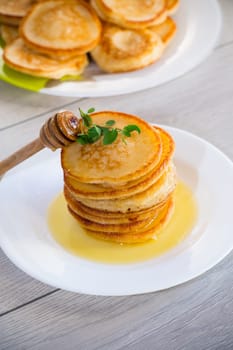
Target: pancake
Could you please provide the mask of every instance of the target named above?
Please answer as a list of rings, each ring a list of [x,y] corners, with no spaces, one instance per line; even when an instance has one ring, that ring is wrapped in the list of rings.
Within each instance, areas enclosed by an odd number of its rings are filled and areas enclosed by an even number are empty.
[[[136,29],[143,28],[163,22],[166,18],[167,14],[166,5],[166,0],[130,0],[126,1],[122,0],[91,0],[91,4],[96,11],[99,17],[108,22],[113,23],[125,28]]]
[[[160,206],[164,205],[168,197],[164,199],[164,200],[149,208],[141,209],[137,211],[131,212],[133,211],[128,211],[124,213],[119,211],[109,211],[108,209],[104,210],[93,208],[86,206],[75,198],[75,196],[69,190],[65,184],[64,189],[64,193],[66,200],[69,204],[73,211],[86,218],[92,217],[94,221],[99,222],[99,219],[102,218],[104,223],[106,221],[116,220],[114,221],[119,222],[122,220],[126,222],[134,220],[140,220],[150,215],[152,211],[156,211]]]
[[[64,148],[61,153],[61,160],[64,176],[64,194],[68,209],[73,217],[77,220],[86,233],[98,239],[131,244],[146,241],[155,237],[168,221],[173,211],[173,198],[176,185],[176,170],[172,159],[174,151],[174,142],[171,136],[164,130],[158,127],[153,127],[141,119],[135,116],[119,112],[104,111],[91,114],[92,124],[104,126],[108,120],[115,120],[114,128],[121,130],[127,125],[137,125],[140,129],[140,134],[134,131],[131,136],[123,141],[119,136],[112,144],[104,146],[101,138],[95,143],[82,145],[78,143],[74,143]]]
[[[180,2],[180,0],[166,0],[166,6],[168,14],[171,15],[175,14],[179,6]]]
[[[171,168],[154,184],[145,190],[129,197],[117,199],[109,200],[80,199],[80,202],[86,206],[100,210],[119,211],[123,213],[130,211],[134,212],[139,210],[146,209],[159,204],[159,203],[164,201],[174,190],[176,185],[176,173],[174,168]]]
[[[167,202],[163,209],[159,214],[146,228],[139,230],[127,233],[123,232],[99,232],[88,229],[84,229],[86,233],[97,239],[122,243],[132,244],[145,242],[151,239],[155,239],[161,229],[164,228],[169,221],[172,215],[174,208],[174,201],[171,197]],[[75,214],[71,211],[70,212],[75,218]]]
[[[136,116],[118,112],[105,111],[90,114],[94,124],[104,125],[109,120],[116,120],[114,127],[122,129],[127,125],[132,124],[137,125],[141,131],[139,135],[137,132],[132,132],[131,137],[127,138],[126,143],[123,142],[120,136],[110,145],[103,146],[101,139],[92,144],[82,145],[78,143],[73,143],[61,151],[61,163],[65,174],[72,176],[75,180],[86,183],[105,184],[123,184],[131,180],[139,179],[142,176],[151,171],[160,160],[161,152],[161,143],[159,134],[148,123]]]
[[[160,59],[164,49],[164,46],[159,36],[153,34],[147,30],[140,30],[126,29],[113,25],[105,23],[101,39],[98,45],[90,52],[93,59],[103,71],[112,73],[121,72],[126,72],[141,69],[151,64]]]
[[[152,32],[160,36],[160,37],[165,45],[167,46],[173,38],[175,34],[177,29],[176,24],[171,17],[167,17],[167,19],[162,23],[158,25],[153,26],[148,29],[152,31]]]
[[[75,56],[86,53],[95,47],[100,39],[101,29],[101,25],[100,21],[91,7],[87,2],[80,0],[47,0],[34,5],[24,18],[20,27],[20,35],[28,46],[40,52],[54,57],[54,55],[63,57],[68,55]]]
[[[17,27],[2,24],[0,27],[0,35],[6,44],[8,44],[18,37],[18,31]]]
[[[76,200],[65,186],[64,191],[65,198],[70,209],[75,213],[84,219],[88,220],[94,223],[103,224],[126,224],[151,220],[151,217],[155,217],[158,213],[158,209],[162,207],[166,202],[167,198],[165,201],[159,203],[159,205],[150,208],[146,210],[141,210],[134,212],[125,212],[127,213],[117,212],[115,213],[113,212],[97,210],[89,207],[87,207],[80,202]]]
[[[35,1],[29,0],[0,0],[0,23],[2,23],[17,26],[20,22],[23,17],[24,17],[31,6]]]
[[[145,223],[148,221],[143,220],[119,223],[113,222],[114,223],[95,222],[82,217],[72,210],[72,209],[68,204],[68,207],[69,211],[73,212],[73,214],[77,220],[84,229],[90,229],[90,230],[102,233],[107,233],[120,232],[129,233],[136,230],[137,231],[145,227]]]
[[[117,184],[113,184],[110,186],[105,183],[101,185],[93,184],[83,183],[71,177],[65,173],[64,176],[64,181],[66,185],[69,189],[75,196],[78,199],[86,198],[91,199],[107,199],[122,198],[130,196],[148,188],[149,187],[158,180],[161,175],[167,170],[169,166],[173,167],[171,161],[174,151],[174,142],[170,135],[163,130],[155,126],[155,130],[159,133],[162,149],[159,162],[155,166],[152,171],[141,177],[139,179],[130,181],[120,186]]]
[[[89,229],[92,231],[108,233],[132,233],[140,231],[144,231],[149,226],[150,226],[153,221],[157,219],[162,211],[163,211],[165,206],[167,206],[167,202],[162,206],[161,206],[155,211],[151,213],[150,217],[146,220],[142,220],[122,221],[117,222],[117,221],[111,222],[113,221],[103,221],[99,222],[87,219],[80,215],[75,211],[73,209],[69,204],[68,208],[73,214],[80,224],[84,229]]]
[[[53,59],[37,53],[26,46],[21,38],[18,38],[9,44],[4,48],[3,57],[4,62],[10,67],[18,71],[29,74],[34,76],[50,78],[55,79],[59,79],[66,75],[72,75],[76,76],[82,73],[84,68],[87,64],[87,59],[86,55],[82,55],[75,57],[63,62]]]

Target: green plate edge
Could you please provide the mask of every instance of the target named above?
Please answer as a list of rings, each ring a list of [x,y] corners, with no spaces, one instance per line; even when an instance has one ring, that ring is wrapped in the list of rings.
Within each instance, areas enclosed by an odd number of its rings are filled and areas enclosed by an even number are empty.
[[[46,87],[47,84],[50,79],[46,78],[39,77],[35,77],[27,74],[16,71],[7,66],[4,62],[1,56],[0,59],[0,80],[4,81],[17,87],[36,92],[40,91],[42,88]],[[65,76],[59,81],[76,80],[82,80],[81,76],[69,77],[71,76]],[[3,48],[4,48],[5,44],[2,38],[0,36],[0,48]],[[1,54],[1,49],[0,50],[0,56]]]

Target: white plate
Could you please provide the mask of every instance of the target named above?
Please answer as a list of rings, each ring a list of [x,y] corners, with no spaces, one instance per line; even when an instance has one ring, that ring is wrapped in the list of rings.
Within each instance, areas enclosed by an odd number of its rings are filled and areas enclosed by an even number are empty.
[[[226,256],[233,247],[233,236],[231,230],[233,187],[229,185],[233,178],[233,164],[226,156],[213,146],[205,141],[187,132],[169,127],[165,127],[173,136],[176,143],[176,151],[175,160],[179,175],[192,189],[197,199],[199,215],[195,228],[186,239],[174,249],[160,257],[141,263],[121,265],[112,265],[97,263],[76,257],[63,250],[52,238],[47,227],[46,216],[48,206],[52,200],[62,189],[62,175],[59,162],[59,152],[55,154],[46,149],[23,164],[3,178],[0,185],[0,210],[1,214],[0,229],[0,245],[8,257],[20,268],[28,274],[37,279],[52,286],[75,292],[100,295],[129,295],[156,291],[174,286],[196,277],[211,268]]]
[[[56,83],[50,87],[42,89],[40,92],[47,94],[77,97],[86,97],[109,96],[123,94],[138,91],[157,86],[180,76],[192,69],[204,60],[212,50],[216,44],[220,32],[221,24],[221,14],[217,0],[181,0],[181,4],[176,15],[174,16],[178,29],[175,39],[165,53],[163,58],[159,62],[144,69],[133,72],[121,74],[103,74],[95,65],[91,65],[86,71],[84,81]]]

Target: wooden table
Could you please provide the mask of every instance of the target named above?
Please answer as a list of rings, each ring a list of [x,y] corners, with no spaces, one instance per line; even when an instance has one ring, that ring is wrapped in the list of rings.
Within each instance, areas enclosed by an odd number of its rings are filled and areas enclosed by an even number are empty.
[[[11,263],[4,254],[0,251],[0,349],[19,350],[25,349],[36,350],[49,349],[64,350],[68,349],[81,350],[115,350],[120,349],[135,350],[139,349],[186,350],[222,350],[233,349],[233,269],[232,254],[210,271],[192,281],[166,291],[130,297],[99,297],[75,294],[47,286],[33,279],[22,272]],[[206,139],[218,147],[233,160],[233,0],[221,0],[224,18],[222,35],[214,52],[206,61],[184,76],[161,86],[146,91],[122,96],[93,99],[78,99],[46,96],[21,90],[0,82],[0,160],[5,157],[22,145],[36,137],[39,129],[43,122],[56,111],[63,109],[70,109],[76,111],[79,106],[84,109],[93,106],[98,110],[105,109],[113,109],[137,114],[151,122],[166,124],[188,130]]]

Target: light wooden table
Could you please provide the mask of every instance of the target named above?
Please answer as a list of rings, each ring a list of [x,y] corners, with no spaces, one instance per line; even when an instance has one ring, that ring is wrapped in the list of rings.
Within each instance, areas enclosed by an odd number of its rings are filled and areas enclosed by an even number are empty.
[[[125,297],[98,297],[76,294],[49,287],[29,277],[17,268],[0,251],[0,349],[19,350],[25,349],[36,350],[49,349],[64,350],[68,349],[81,350],[153,349],[170,350],[233,350],[233,269],[232,254],[210,271],[192,281],[165,291],[137,296]],[[97,110],[106,109],[114,109],[137,114],[151,122],[161,123],[188,130],[210,141],[233,159],[233,0],[221,0],[224,18],[222,35],[214,52],[207,60],[191,72],[180,78],[150,90],[123,96],[94,99],[77,99],[46,96],[21,90],[0,82],[0,159],[4,158],[19,147],[36,137],[42,123],[57,110],[66,108],[76,111],[78,106],[85,108],[95,106]]]

